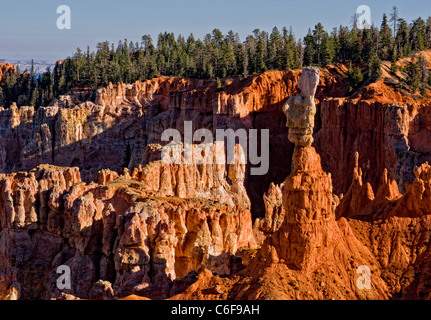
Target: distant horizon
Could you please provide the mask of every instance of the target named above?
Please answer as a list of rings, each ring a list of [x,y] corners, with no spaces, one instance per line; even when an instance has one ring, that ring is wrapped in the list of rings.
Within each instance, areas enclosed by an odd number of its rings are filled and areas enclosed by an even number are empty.
[[[29,61],[34,60],[34,62],[42,62],[40,61],[49,62],[55,62],[59,60],[51,59],[18,59],[4,58],[0,58],[0,61]]]
[[[292,28],[296,39],[301,39],[320,21],[329,33],[334,27],[351,26],[351,18],[359,5],[368,5],[371,10],[372,23],[376,26],[380,26],[383,13],[389,14],[394,4],[398,7],[400,16],[409,22],[420,17],[424,19],[431,15],[431,7],[428,2],[423,0],[399,1],[386,0],[378,1],[354,1],[328,0],[324,2],[315,0],[304,0],[300,2],[288,0],[270,0],[263,2],[252,0],[220,0],[216,3],[204,3],[193,0],[185,0],[180,3],[173,0],[166,0],[161,3],[142,1],[123,0],[120,7],[113,1],[93,1],[89,3],[81,0],[71,0],[67,1],[51,0],[36,2],[29,0],[3,3],[0,13],[0,30],[6,31],[0,34],[0,59],[13,60],[43,60],[56,61],[72,55],[78,47],[85,51],[88,45],[94,51],[98,42],[108,41],[116,46],[118,41],[126,38],[130,41],[141,43],[141,36],[148,33],[156,43],[158,33],[173,32],[176,37],[180,34],[186,37],[192,32],[196,38],[203,39],[206,34],[217,28],[225,34],[230,30],[239,34],[242,41],[256,28],[270,33],[274,26]],[[61,15],[56,12],[57,6],[65,4],[71,8],[71,30],[59,30],[56,25],[57,18]]]

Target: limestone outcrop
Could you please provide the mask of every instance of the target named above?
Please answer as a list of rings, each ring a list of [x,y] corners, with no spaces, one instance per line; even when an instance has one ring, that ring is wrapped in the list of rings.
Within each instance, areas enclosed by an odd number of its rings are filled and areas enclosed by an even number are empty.
[[[332,208],[332,186],[330,176],[323,171],[320,164],[320,158],[313,147],[296,147],[294,159],[294,169],[284,182],[283,195],[284,220],[278,230],[268,234],[260,250],[255,253],[253,258],[246,268],[227,280],[208,274],[202,275],[197,282],[175,298],[180,299],[222,299],[226,297],[239,299],[387,299],[390,295],[390,291],[382,277],[382,273],[377,259],[366,246],[355,235],[347,220],[343,218],[336,220]],[[371,287],[365,290],[357,285],[357,269],[362,266],[368,266],[372,275]],[[268,222],[273,212],[268,210]],[[217,287],[218,291],[213,290]]]
[[[347,193],[339,198],[333,194],[331,176],[322,170],[320,157],[312,146],[300,146],[303,141],[299,135],[292,160],[292,171],[281,186],[272,184],[265,195],[266,215],[264,219],[258,219],[255,224],[256,233],[264,238],[261,249],[254,253],[254,257],[244,270],[228,280],[223,280],[209,272],[203,272],[194,285],[175,297],[177,299],[223,299],[227,297],[239,299],[381,299],[430,298],[429,281],[425,279],[429,273],[429,218],[427,206],[429,194],[430,166],[425,164],[415,170],[415,179],[403,197],[399,192],[397,184],[390,177],[387,170],[382,170],[379,186],[375,194],[363,174],[359,162],[359,153],[355,154],[353,181]],[[357,272],[367,267],[372,278],[368,287],[364,288]],[[278,224],[281,211],[284,218]]]
[[[183,133],[184,121],[193,121],[193,130],[205,128],[213,132],[218,129],[270,129],[271,166],[266,176],[250,176],[246,169],[245,187],[253,201],[252,212],[255,217],[262,217],[264,210],[263,195],[271,182],[281,183],[283,178],[290,172],[290,161],[294,146],[284,137],[287,133],[282,108],[290,94],[298,94],[297,86],[300,70],[286,71],[271,71],[242,80],[232,78],[223,80],[223,90],[217,90],[217,81],[161,77],[131,84],[117,83],[101,88],[94,93],[94,101],[79,101],[79,95],[63,95],[48,106],[37,108],[23,106],[0,110],[0,171],[5,173],[31,170],[41,164],[48,164],[67,167],[79,167],[82,180],[98,182],[98,172],[104,168],[121,173],[124,167],[128,167],[130,171],[153,161],[147,146],[166,143],[160,140],[161,134],[166,128],[174,128]],[[349,85],[343,75],[343,66],[338,66],[321,75],[316,97],[320,99],[326,96],[343,96]]]
[[[394,103],[386,104],[364,100],[357,100],[333,98],[329,98],[322,101],[320,105],[320,129],[315,135],[314,146],[322,158],[322,164],[325,171],[332,173],[335,194],[346,193],[352,181],[350,173],[354,170],[355,163],[354,159],[356,151],[360,154],[359,163],[363,175],[375,190],[378,188],[383,170],[388,169],[388,174],[397,184],[400,191],[405,192],[407,183],[412,183],[414,179],[413,169],[429,159],[428,152],[423,141],[418,139],[419,135],[427,134],[427,129],[423,127],[426,122],[425,111],[428,107],[417,104],[407,103]]]
[[[313,138],[314,120],[316,112],[316,108],[314,99],[317,86],[319,82],[320,69],[313,67],[308,67],[303,69],[301,76],[298,83],[298,86],[301,91],[299,95],[291,95],[283,108],[284,113],[286,114],[287,120],[286,126],[289,128],[289,140],[296,145],[303,146],[310,146],[313,142]]]
[[[156,299],[168,298],[175,281],[179,287],[179,281],[190,273],[206,268],[221,275],[227,275],[238,266],[232,263],[233,257],[241,247],[255,247],[250,211],[240,206],[233,206],[205,199],[177,197],[157,194],[143,182],[127,179],[122,176],[104,184],[86,184],[81,181],[78,168],[62,168],[50,166],[39,166],[35,171],[25,173],[2,175],[0,179],[1,196],[0,205],[0,265],[9,267],[0,270],[0,294],[5,298],[39,299],[62,298],[65,293],[73,297],[103,299],[137,294]],[[57,269],[62,264],[71,269],[72,285],[70,290],[58,290],[56,286]]]
[[[368,182],[363,182],[363,176],[361,168],[359,168],[359,153],[355,153],[355,167],[353,173],[353,180],[351,186],[343,197],[340,203],[336,209],[336,218],[344,217],[348,217],[352,216],[356,214],[362,210],[375,199],[375,195],[371,186]],[[386,193],[382,188],[380,196]],[[387,170],[385,178],[387,179]]]
[[[370,200],[367,205],[360,210],[348,220],[354,234],[357,238],[377,259],[382,272],[381,276],[386,283],[393,299],[430,299],[429,276],[431,271],[429,262],[431,222],[427,204],[429,200],[430,166],[426,163],[415,169],[416,178],[412,184],[408,186],[407,192],[403,195],[399,194],[396,183],[388,177],[385,170],[382,175],[382,179],[374,200]],[[340,205],[349,200],[342,198]]]
[[[246,165],[244,159],[243,152],[239,144],[235,146],[233,163],[228,164],[224,150],[217,151],[216,144],[212,147],[213,154],[208,157],[210,163],[200,163],[201,158],[192,157],[191,163],[185,163],[183,158],[179,163],[169,163],[161,158],[161,152],[163,147],[160,145],[152,144],[148,152],[153,154],[149,157],[152,161],[148,165],[135,168],[131,171],[126,168],[121,176],[115,172],[105,169],[99,172],[99,183],[105,184],[119,177],[125,179],[129,179],[141,182],[145,185],[147,190],[163,197],[170,196],[174,196],[182,198],[201,198],[208,199],[228,204],[232,207],[239,204],[242,208],[250,209],[250,200],[244,185],[244,181],[246,174],[245,169]],[[193,145],[192,148],[197,148],[197,145]],[[211,150],[208,145],[207,151]]]

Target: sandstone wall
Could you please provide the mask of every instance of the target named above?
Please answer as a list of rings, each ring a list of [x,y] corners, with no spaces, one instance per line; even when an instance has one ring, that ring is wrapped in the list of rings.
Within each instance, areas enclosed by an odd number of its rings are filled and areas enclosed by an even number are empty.
[[[57,266],[64,265],[71,267],[72,288],[64,293],[81,298],[88,298],[100,291],[101,287],[111,288],[116,296],[121,297],[132,293],[157,299],[168,298],[171,290],[177,290],[188,277],[204,267],[224,276],[240,266],[235,265],[233,257],[241,247],[256,247],[252,231],[252,223],[250,211],[239,206],[233,206],[205,199],[189,199],[154,195],[154,191],[145,183],[120,177],[103,185],[82,183],[79,168],[62,168],[44,165],[32,171],[0,176],[0,266],[10,268],[4,271],[0,270],[0,275],[4,274],[0,286],[0,293],[6,297],[17,293],[22,299],[35,299],[61,297],[63,293],[56,288]]]
[[[94,102],[77,103],[69,97],[62,97],[52,105],[35,110],[31,107],[12,107],[7,110],[0,110],[0,172],[15,172],[34,168],[40,164],[79,167],[83,181],[97,181],[99,170],[107,168],[121,172],[123,167],[132,169],[148,163],[147,145],[160,144],[161,132],[170,127],[183,132],[184,121],[193,121],[193,129],[208,128],[213,132],[217,129],[270,129],[269,157],[270,161],[269,172],[264,176],[249,176],[249,165],[246,170],[247,175],[244,184],[251,202],[251,209],[254,217],[264,217],[265,208],[262,197],[272,181],[279,185],[290,172],[293,145],[288,141],[282,106],[290,95],[297,93],[297,84],[300,71],[271,71],[258,76],[253,76],[241,81],[237,79],[225,79],[222,90],[217,90],[216,81],[162,77],[132,84],[115,84],[98,90]],[[428,106],[411,103],[381,103],[337,98],[345,95],[348,86],[344,66],[334,66],[322,70],[316,94],[317,102],[316,126],[313,145],[321,156],[323,169],[332,174],[333,185],[335,194],[345,193],[350,185],[354,153],[360,151],[359,161],[365,178],[375,189],[382,170],[386,168],[398,184],[400,191],[404,191],[406,182],[410,183],[414,180],[413,167],[431,159],[431,150],[426,142],[430,136]]]
[[[350,185],[351,181],[351,173],[354,167],[354,154],[359,151],[359,163],[365,179],[376,189],[384,168],[388,170],[389,175],[397,182],[399,188],[403,193],[406,189],[406,184],[413,182],[414,178],[413,168],[430,159],[426,138],[429,134],[428,106],[409,103],[397,103],[383,104],[376,102],[340,99],[333,98],[322,101],[320,108],[320,128],[315,136],[315,146],[322,159],[322,165],[324,169],[332,174],[335,194],[345,193]]]

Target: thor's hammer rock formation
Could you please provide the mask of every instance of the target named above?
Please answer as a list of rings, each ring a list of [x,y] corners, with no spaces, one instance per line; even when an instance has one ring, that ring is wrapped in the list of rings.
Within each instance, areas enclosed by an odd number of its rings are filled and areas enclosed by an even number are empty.
[[[314,99],[317,86],[319,82],[319,76],[320,72],[319,68],[313,67],[308,67],[303,69],[302,73],[298,82],[298,86],[301,91],[300,95],[290,96],[283,108],[284,113],[286,114],[287,120],[286,126],[289,128],[289,132],[288,137],[290,141],[296,145],[305,147],[306,146],[310,146],[313,142],[314,117],[316,113],[316,108]]]

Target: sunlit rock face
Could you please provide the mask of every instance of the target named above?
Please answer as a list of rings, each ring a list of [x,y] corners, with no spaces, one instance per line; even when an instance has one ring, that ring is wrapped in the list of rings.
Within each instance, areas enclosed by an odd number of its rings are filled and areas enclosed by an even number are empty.
[[[313,142],[313,136],[314,120],[316,112],[315,97],[316,89],[319,82],[320,69],[313,67],[303,68],[303,70],[298,83],[298,86],[301,91],[299,95],[290,96],[283,109],[286,115],[287,119],[286,125],[289,129],[288,139],[296,145],[303,146],[310,146]]]

